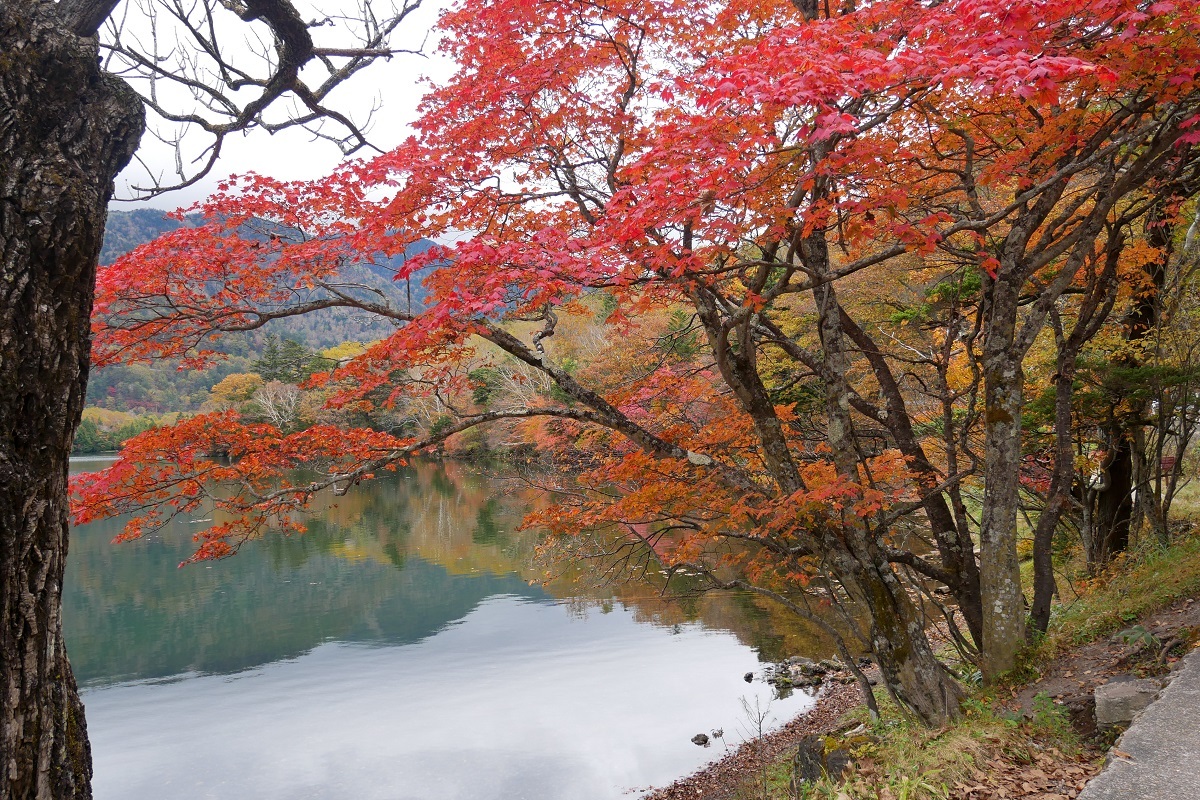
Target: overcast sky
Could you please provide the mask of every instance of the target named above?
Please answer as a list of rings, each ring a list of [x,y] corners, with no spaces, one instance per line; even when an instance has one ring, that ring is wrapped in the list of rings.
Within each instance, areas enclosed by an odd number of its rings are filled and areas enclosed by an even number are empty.
[[[329,172],[344,158],[335,143],[314,139],[310,133],[296,127],[274,135],[259,131],[228,138],[215,168],[209,176],[191,187],[143,201],[128,201],[136,194],[131,187],[148,184],[147,167],[167,182],[174,178],[175,152],[146,133],[138,157],[133,163],[117,178],[114,209],[128,210],[141,207],[172,209],[191,204],[208,196],[225,177],[250,171],[283,179],[317,178]],[[428,34],[438,15],[452,0],[423,0],[421,7],[404,21],[404,29],[392,45],[415,49],[423,44],[428,56],[400,54],[387,61],[381,59],[353,77],[331,95],[331,105],[360,123],[374,105],[381,106],[372,118],[368,137],[373,144],[385,150],[398,144],[411,132],[409,125],[415,117],[415,108],[426,87],[420,83],[420,78],[445,79],[454,65],[436,53],[436,43]],[[323,0],[324,11],[342,4],[349,15],[359,0]],[[208,144],[199,134],[188,139],[194,153]],[[127,0],[131,6],[127,21],[137,15],[137,0]],[[361,151],[353,157],[369,157],[372,151]]]

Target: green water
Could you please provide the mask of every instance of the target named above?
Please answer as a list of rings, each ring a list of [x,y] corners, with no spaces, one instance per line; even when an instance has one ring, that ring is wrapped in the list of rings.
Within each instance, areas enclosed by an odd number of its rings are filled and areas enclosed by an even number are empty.
[[[724,727],[733,746],[747,725],[740,700],[769,699],[767,686],[741,680],[765,658],[817,647],[803,629],[781,625],[779,615],[745,597],[711,595],[674,602],[635,582],[596,587],[582,580],[588,569],[542,583],[548,571],[559,576],[562,566],[534,558],[538,532],[517,530],[527,508],[543,499],[535,490],[454,464],[424,464],[362,486],[315,513],[304,536],[270,537],[248,544],[234,559],[179,568],[203,522],[180,520],[160,535],[124,546],[109,544],[121,525],[115,521],[85,526],[73,534],[64,602],[66,635],[74,671],[84,689],[99,798],[579,798],[628,798],[630,790],[668,782],[721,753],[690,744],[692,734]],[[771,714],[780,722],[804,709],[811,699],[799,695],[772,704]],[[79,461],[75,470],[94,468],[97,462]]]

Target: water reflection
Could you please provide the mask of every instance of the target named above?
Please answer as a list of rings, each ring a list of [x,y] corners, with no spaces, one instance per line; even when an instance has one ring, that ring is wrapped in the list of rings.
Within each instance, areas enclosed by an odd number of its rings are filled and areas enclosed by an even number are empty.
[[[159,537],[121,546],[109,545],[119,523],[98,523],[74,532],[63,614],[69,651],[84,691],[94,748],[97,798],[281,797],[408,798],[617,798],[632,787],[665,782],[718,754],[690,744],[691,735],[723,726],[736,742],[742,696],[770,695],[760,682],[747,686],[740,677],[764,657],[817,650],[810,633],[744,597],[714,594],[674,603],[635,583],[588,592],[564,579],[543,586],[533,555],[538,535],[517,529],[536,493],[453,464],[419,464],[399,474],[364,485],[315,513],[306,536],[266,538],[227,561],[178,569],[196,526],[180,521]],[[788,717],[810,701],[800,695],[776,704],[775,713]]]

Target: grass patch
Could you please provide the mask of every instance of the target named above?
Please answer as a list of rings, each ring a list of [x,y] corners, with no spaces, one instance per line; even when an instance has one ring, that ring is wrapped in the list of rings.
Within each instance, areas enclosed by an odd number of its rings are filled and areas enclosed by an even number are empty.
[[[1171,507],[1171,521],[1181,522],[1200,523],[1200,481],[1193,477],[1177,491]]]
[[[766,783],[758,779],[737,795],[744,800],[877,800],[882,797],[898,800],[945,800],[956,795],[956,788],[976,781],[995,757],[1019,764],[1032,764],[1037,757],[1053,748],[1061,753],[1076,754],[1081,748],[1064,710],[1042,695],[1037,699],[1032,719],[1005,713],[990,690],[977,689],[964,704],[962,720],[953,725],[932,731],[900,712],[881,689],[877,693],[881,714],[880,721],[871,724],[865,708],[849,712],[843,723],[859,724],[836,744],[852,751],[856,763],[843,782],[826,778],[814,784],[803,784],[798,793],[792,788],[791,760],[779,761],[768,770]]]
[[[963,719],[951,726],[931,731],[901,712],[881,690],[876,692],[882,719],[872,724],[864,707],[851,712],[837,728],[858,725],[836,745],[850,749],[857,763],[845,781],[824,780],[803,786],[799,794],[792,785],[792,761],[785,758],[747,782],[736,796],[741,800],[945,800],[961,793],[961,787],[976,782],[999,762],[1019,770],[1062,759],[1088,759],[1088,753],[1070,724],[1065,710],[1044,694],[1036,696],[1031,719],[1004,710],[996,692],[1007,699],[1008,690],[1038,677],[1038,665],[1047,662],[1060,652],[1104,638],[1184,598],[1200,596],[1200,530],[1183,530],[1166,549],[1145,538],[1138,548],[1117,558],[1102,574],[1062,589],[1075,600],[1055,605],[1048,636],[1024,654],[1021,665],[999,689],[968,686]],[[1183,506],[1200,521],[1200,489],[1194,491],[1195,507]]]
[[[1079,599],[1054,608],[1046,643],[1052,654],[1062,648],[1089,643],[1126,627],[1134,621],[1168,606],[1180,599],[1200,595],[1200,536],[1189,532],[1164,549],[1148,541],[1137,550],[1120,555],[1103,573],[1078,585]]]

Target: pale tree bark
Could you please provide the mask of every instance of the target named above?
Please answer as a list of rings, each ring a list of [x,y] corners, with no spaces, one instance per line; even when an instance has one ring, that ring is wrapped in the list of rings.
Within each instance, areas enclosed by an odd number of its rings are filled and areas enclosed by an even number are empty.
[[[1022,448],[1022,415],[1025,357],[1058,299],[1090,257],[1113,204],[1142,171],[1131,169],[1117,182],[1111,174],[1101,175],[1091,188],[1096,201],[1067,238],[1052,247],[1033,237],[1055,209],[1067,186],[1064,180],[1021,211],[999,248],[997,274],[984,277],[982,368],[984,386],[985,480],[980,527],[980,588],[984,614],[981,668],[986,681],[993,682],[1014,668],[1025,641],[1025,605],[1016,546]],[[1049,264],[1057,255],[1063,262],[1054,279],[1041,288],[1035,301],[1022,310],[1022,292],[1040,265]],[[1153,168],[1162,152],[1155,148],[1145,158],[1146,170]]]
[[[985,390],[985,462],[987,466],[980,530],[981,592],[984,607],[982,669],[985,676],[993,679],[1013,669],[1018,649],[1024,641],[1024,611],[1016,544],[1016,529],[1021,451],[1021,409],[1023,397],[1023,354],[1016,352],[1015,337],[1021,281],[1003,275],[988,286],[988,324],[983,344],[983,370]]]
[[[301,390],[294,385],[277,381],[270,381],[255,392],[253,402],[266,420],[281,430],[292,430],[297,423],[302,396]]]
[[[96,39],[78,36],[60,15],[56,3],[0,2],[0,693],[0,798],[90,798],[91,761],[83,712],[62,637],[61,592],[68,543],[67,462],[83,405],[90,345],[90,318],[97,260],[115,175],[129,162],[144,128],[141,100],[125,83],[100,71]],[[84,22],[98,15],[91,3]],[[79,4],[63,4],[64,13]]]

